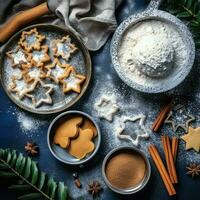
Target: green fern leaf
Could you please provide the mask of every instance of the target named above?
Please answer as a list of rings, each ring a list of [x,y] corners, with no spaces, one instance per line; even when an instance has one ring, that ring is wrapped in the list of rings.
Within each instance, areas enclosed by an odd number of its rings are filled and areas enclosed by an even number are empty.
[[[43,198],[41,194],[39,193],[32,193],[30,194],[26,194],[17,198],[20,200],[37,200]]]
[[[17,192],[17,195],[22,195],[17,199],[26,200],[37,200],[41,199],[52,200],[68,200],[68,191],[66,186],[61,182],[57,182],[51,177],[49,178],[44,172],[40,172],[35,161],[33,161],[28,157],[24,157],[21,153],[17,154],[16,150],[12,150],[6,149],[7,150],[0,149],[0,180],[5,179],[11,185],[7,187],[12,190]],[[13,181],[10,180],[15,179],[15,184],[13,185]]]
[[[14,174],[10,172],[6,172],[0,171],[0,178],[16,178],[17,177],[16,174]]]
[[[8,187],[9,189],[17,191],[23,191],[23,192],[28,190],[31,189],[31,186],[27,185],[12,185]]]
[[[165,1],[162,7],[162,9],[166,10],[171,13],[176,15],[179,18],[185,21],[191,31],[194,35],[196,46],[196,48],[199,48],[200,46],[198,41],[200,41],[200,5],[198,1],[199,0],[169,0]]]
[[[47,194],[52,198],[56,197],[55,196],[55,192],[57,187],[57,185],[53,178],[51,176],[47,184]]]
[[[41,171],[39,179],[38,188],[41,190],[43,187],[45,183],[45,179],[46,175],[43,171],[42,173]]]
[[[31,159],[28,157],[26,160],[26,165],[25,169],[24,176],[26,179],[29,178],[31,171]]]
[[[32,172],[32,176],[31,183],[35,185],[38,179],[38,168],[35,162],[32,162],[31,167]]]
[[[60,182],[58,185],[58,200],[66,200],[68,195],[68,191],[66,186],[65,186],[63,182]]]

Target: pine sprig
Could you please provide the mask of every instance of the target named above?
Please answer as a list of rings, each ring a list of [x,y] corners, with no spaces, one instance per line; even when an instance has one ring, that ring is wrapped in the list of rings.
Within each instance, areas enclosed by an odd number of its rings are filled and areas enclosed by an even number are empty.
[[[186,23],[193,34],[197,49],[198,48],[200,48],[200,9],[200,5],[198,2],[198,0],[167,0],[163,3],[162,8],[163,9],[173,14],[182,20]]]
[[[68,200],[68,190],[66,186],[65,186],[63,182],[56,182],[52,177],[48,177],[44,172],[40,172],[35,161],[28,157],[24,157],[21,153],[17,154],[15,150],[4,149],[0,149],[0,179],[4,180],[8,183],[9,187],[8,188],[17,192],[18,196],[18,199],[23,200],[36,200],[40,199],[51,200]]]

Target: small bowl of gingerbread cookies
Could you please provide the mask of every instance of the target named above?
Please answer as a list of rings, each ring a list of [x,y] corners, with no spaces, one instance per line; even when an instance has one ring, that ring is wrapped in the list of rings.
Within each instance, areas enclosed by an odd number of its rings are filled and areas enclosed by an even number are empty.
[[[101,138],[100,130],[97,124],[92,117],[85,113],[80,111],[68,111],[61,114],[56,117],[51,123],[48,129],[47,140],[49,149],[55,158],[64,163],[71,165],[80,165],[84,164],[93,158],[97,152],[100,146]]]

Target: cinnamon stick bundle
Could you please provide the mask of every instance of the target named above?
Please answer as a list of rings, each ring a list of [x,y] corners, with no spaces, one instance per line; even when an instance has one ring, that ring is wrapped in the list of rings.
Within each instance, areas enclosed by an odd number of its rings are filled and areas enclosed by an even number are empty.
[[[160,130],[164,122],[168,115],[168,114],[170,111],[172,107],[172,101],[169,102],[163,107],[153,123],[151,129],[153,130],[151,131],[158,132]]]
[[[166,169],[162,161],[157,149],[155,145],[150,145],[148,149],[151,156],[160,174],[165,186],[167,190],[169,195],[171,196],[176,194],[176,192],[174,187],[172,183],[171,182],[170,178]]]
[[[176,171],[175,167],[174,160],[172,153],[170,142],[170,138],[167,136],[162,136],[161,138],[162,140],[164,151],[167,167],[171,182],[174,183],[178,183],[178,180]]]

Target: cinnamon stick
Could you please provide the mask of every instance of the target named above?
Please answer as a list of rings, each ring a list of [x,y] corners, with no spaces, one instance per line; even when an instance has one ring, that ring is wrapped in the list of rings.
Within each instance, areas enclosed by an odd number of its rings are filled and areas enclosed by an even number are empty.
[[[175,164],[176,162],[178,150],[178,143],[179,141],[177,137],[172,137],[172,154],[174,161]]]
[[[176,171],[175,167],[174,160],[171,149],[170,140],[171,139],[167,136],[162,136],[161,138],[162,140],[164,151],[167,167],[171,182],[174,183],[178,183],[178,180]]]
[[[153,123],[151,129],[153,130],[151,131],[157,132],[159,131],[168,115],[169,111],[170,112],[172,105],[172,101],[169,102],[163,107]]]
[[[170,180],[170,178],[164,165],[159,154],[157,149],[155,145],[150,145],[148,149],[151,156],[157,168],[159,173],[160,173],[162,179],[167,190],[169,195],[171,196],[176,194],[175,188],[174,187]]]

